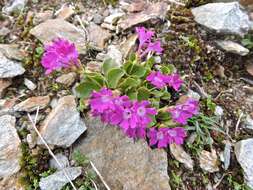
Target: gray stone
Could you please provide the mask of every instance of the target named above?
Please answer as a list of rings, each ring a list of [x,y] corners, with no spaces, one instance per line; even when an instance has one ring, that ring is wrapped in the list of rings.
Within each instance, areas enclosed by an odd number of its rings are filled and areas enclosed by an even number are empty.
[[[72,5],[69,5],[69,6],[65,4],[56,12],[55,16],[56,14],[57,18],[63,19],[67,19],[69,18],[75,13],[74,8]]]
[[[249,129],[253,129],[253,119],[249,116],[251,115],[248,115],[246,116],[245,125],[244,124],[245,128]]]
[[[118,13],[114,13],[104,19],[104,22],[110,24],[114,25],[114,23],[115,25],[117,21],[125,15],[125,13],[121,12],[116,12]]]
[[[179,161],[179,162],[184,164],[186,168],[191,169],[189,170],[193,170],[194,164],[192,159],[190,155],[185,152],[182,146],[174,144],[170,144],[170,150],[171,154],[175,157],[175,159]]]
[[[69,161],[68,158],[64,155],[60,153],[56,154],[55,156],[60,163],[61,165],[61,167],[59,166],[55,160],[56,159],[51,158],[49,162],[49,164],[50,168],[54,168],[58,170],[60,170],[64,168],[69,167],[70,163],[69,165]]]
[[[77,73],[71,72],[70,73],[64,74],[60,76],[56,79],[56,82],[67,86],[68,87],[72,85],[75,81],[77,75],[75,74]]]
[[[2,11],[7,14],[10,14],[14,12],[19,12],[23,10],[27,2],[27,0],[12,0],[4,7],[3,7]]]
[[[238,2],[232,2],[230,3],[211,3],[197,7],[192,9],[192,12],[195,18],[195,21],[200,24],[219,33],[244,35],[250,28],[251,24],[248,16],[246,12],[241,9],[240,6]]]
[[[247,55],[249,52],[249,50],[248,49],[244,47],[239,44],[232,41],[226,40],[228,41],[224,40],[219,40],[221,41],[216,41],[216,42],[219,47],[227,52],[237,54],[243,56]]]
[[[230,142],[226,142],[225,145],[224,151],[223,154],[224,161],[223,159],[224,165],[224,169],[227,170],[229,168],[230,164],[231,154],[231,150],[232,146]]]
[[[108,30],[104,29],[101,27],[93,23],[89,23],[91,24],[87,27],[88,35],[88,37],[90,45],[91,46],[96,49],[101,50],[105,48],[105,46],[106,42],[110,39],[112,35]]]
[[[99,14],[95,14],[93,17],[93,21],[94,23],[99,25],[103,23],[103,18],[104,20],[103,16],[102,16]]]
[[[135,34],[134,34],[130,36],[125,42],[121,44],[120,50],[122,53],[124,58],[127,58],[134,50],[136,46],[136,42],[138,38],[139,37]]]
[[[201,97],[198,93],[190,89],[189,90],[187,94],[187,96],[194,99],[199,101]]]
[[[2,55],[0,51],[0,79],[3,78],[12,78],[16,76],[21,75],[25,72],[25,70],[19,62],[13,61],[7,58],[3,55]]]
[[[5,27],[2,27],[0,30],[0,36],[5,36],[11,32],[9,28]]]
[[[72,145],[77,139],[86,129],[85,123],[84,122],[81,118],[79,113],[77,110],[77,105],[75,101],[75,97],[73,96],[65,96],[60,99],[59,100],[58,104],[50,113],[40,128],[40,132],[42,136],[46,141],[48,144],[53,145],[65,147],[68,147]],[[37,143],[42,144],[41,140],[39,139]]]
[[[116,30],[116,26],[115,26],[111,24],[106,23],[102,23],[101,26],[101,27],[109,30],[114,31]]]
[[[62,19],[50,19],[38,25],[32,29],[31,28],[30,33],[40,40],[43,44],[51,43],[50,42],[54,39],[61,37],[59,38],[64,38],[74,43],[75,43],[79,53],[84,54],[85,54],[86,50],[86,44],[85,35],[82,30],[79,29],[72,24]]]
[[[33,149],[36,145],[35,135],[29,134],[26,136],[26,140],[30,149]]]
[[[214,116],[221,117],[224,115],[224,111],[222,107],[217,105],[215,108],[214,114],[216,115]]]
[[[22,60],[25,56],[23,54],[20,50],[19,46],[16,44],[0,44],[0,51],[6,58],[15,60],[22,61]]]
[[[39,186],[41,190],[61,190],[63,186],[69,182],[67,178],[64,174],[63,170],[61,170],[45,178],[41,178],[40,183],[39,181]],[[70,167],[65,169],[65,170],[68,174],[69,178],[72,180],[76,179],[77,177],[81,175],[82,169],[81,167]]]
[[[122,53],[121,52],[118,48],[118,47],[114,45],[110,45],[109,47],[108,45],[108,51],[105,57],[105,59],[111,58],[112,59],[115,61],[116,65],[120,67],[122,65],[123,57]]]
[[[211,152],[210,152],[203,150],[202,151],[199,156],[200,167],[205,171],[211,173],[219,171],[219,164],[217,155],[215,150],[213,148]]]
[[[32,91],[36,89],[37,88],[36,84],[35,84],[30,80],[26,78],[25,77],[24,82],[25,86],[30,90],[32,90]]]
[[[33,19],[34,26],[35,25],[39,24],[47,20],[52,18],[53,14],[53,11],[51,10],[47,10],[43,12],[40,12],[36,14],[35,15]]]
[[[118,22],[118,25],[120,29],[125,30],[129,29],[139,24],[140,24],[153,20],[164,20],[168,10],[170,9],[170,7],[167,3],[163,2],[159,2],[155,3],[149,3],[145,8],[143,11],[135,13],[131,13],[128,15],[123,19]]]
[[[36,108],[39,107],[39,109],[43,109],[48,105],[50,101],[50,97],[48,96],[39,96],[37,97],[31,97],[25,100],[14,106],[14,111],[19,111],[32,112],[38,109]]]
[[[167,173],[167,155],[165,151],[160,149],[151,150],[145,141],[141,140],[135,142],[131,139],[125,136],[118,128],[110,126],[105,126],[98,120],[92,119],[86,122],[88,126],[87,135],[73,148],[81,151],[84,154],[92,161],[111,189],[117,189],[133,190],[137,189],[146,190],[170,190],[169,181],[169,177]]]
[[[235,146],[235,151],[236,157],[244,172],[244,177],[247,184],[250,188],[253,188],[253,138],[249,138],[251,139],[242,140],[236,143]]]
[[[4,177],[8,177],[18,172],[20,168],[19,163],[19,158],[21,154],[20,146],[21,142],[15,128],[15,124],[16,120],[15,117],[9,115],[5,115],[0,117],[0,178]]]

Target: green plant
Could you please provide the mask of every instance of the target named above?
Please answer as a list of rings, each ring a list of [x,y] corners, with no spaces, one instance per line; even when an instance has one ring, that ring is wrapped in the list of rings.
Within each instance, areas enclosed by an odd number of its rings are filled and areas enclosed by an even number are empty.
[[[246,47],[250,49],[252,49],[253,47],[253,36],[250,34],[245,35],[244,37],[241,41],[242,44]]]
[[[224,133],[220,128],[217,122],[215,121],[217,120],[216,117],[211,117],[207,116],[202,113],[201,113],[198,115],[193,117],[188,120],[188,125],[186,128],[187,130],[196,132],[196,138],[193,144],[189,143],[187,143],[188,148],[192,149],[194,153],[198,153],[199,152],[207,145],[211,147],[213,143],[213,139],[210,132],[212,131],[216,131],[222,133]]]
[[[244,183],[240,183],[235,180],[231,174],[230,173],[227,177],[227,180],[230,186],[235,190],[253,190],[249,187]]]
[[[84,155],[79,151],[81,150],[76,150],[73,154],[73,155],[72,157],[76,164],[76,165],[81,166],[87,166],[88,163],[89,165],[89,159]]]

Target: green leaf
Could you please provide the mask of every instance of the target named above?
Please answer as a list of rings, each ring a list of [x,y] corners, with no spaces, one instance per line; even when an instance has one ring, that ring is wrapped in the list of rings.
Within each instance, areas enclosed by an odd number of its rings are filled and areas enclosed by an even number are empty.
[[[109,58],[110,59],[106,59],[103,64],[102,67],[102,73],[105,75],[107,75],[109,71],[110,70],[114,68],[118,68],[119,67],[113,59]]]
[[[124,76],[125,73],[124,70],[123,70],[119,68],[114,68],[110,70],[109,71],[106,78],[107,78],[108,86],[111,88],[116,88],[120,79]]]
[[[92,81],[88,80],[86,80],[84,81],[77,86],[75,90],[76,90],[77,94],[78,97],[81,98],[88,98],[93,90],[99,91],[98,90],[102,87],[98,85]]]
[[[139,101],[143,100],[147,100],[150,96],[150,91],[145,87],[141,87],[138,89],[137,98]]]
[[[140,79],[129,77],[125,79],[119,84],[119,86],[120,88],[125,91],[129,90],[129,89],[138,87],[141,83]]]
[[[157,118],[158,118],[163,121],[167,121],[171,119],[170,116],[169,112],[159,112],[157,116]]]
[[[89,73],[84,76],[98,85],[102,87],[103,86],[105,85],[105,80],[104,76],[103,76],[99,73]]]
[[[129,91],[128,93],[127,91],[127,96],[132,100],[136,100],[137,98],[137,91]]]
[[[171,94],[169,92],[165,91],[164,90],[162,97],[161,95],[161,99],[165,100],[169,100],[171,98]]]
[[[162,73],[165,74],[172,74],[174,72],[175,68],[173,65],[169,64],[170,65],[163,65],[161,68]]]
[[[128,74],[135,76],[139,77],[139,78],[143,77],[146,73],[147,71],[145,67],[141,65],[135,65],[137,64],[133,65],[133,66],[130,73]]]

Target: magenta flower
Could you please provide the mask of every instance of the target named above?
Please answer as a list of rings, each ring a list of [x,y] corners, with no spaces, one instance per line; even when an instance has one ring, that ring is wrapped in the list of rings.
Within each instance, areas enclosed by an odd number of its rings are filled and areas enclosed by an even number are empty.
[[[188,119],[192,117],[193,115],[197,115],[199,110],[198,101],[191,98],[188,98],[185,103],[181,104],[179,104],[175,106],[174,107],[169,109],[168,112],[170,112],[173,120],[174,121],[181,124],[186,124]]]
[[[114,109],[113,96],[112,91],[106,88],[102,88],[99,92],[96,92],[94,91],[91,96],[90,103],[91,111],[94,116],[97,116],[102,114],[109,110]]]
[[[162,53],[163,49],[162,47],[161,49],[161,42],[159,41],[157,41],[153,43],[151,42],[149,43],[146,50],[142,53],[141,57],[142,57],[149,52],[153,52],[159,55],[160,54]]]
[[[152,120],[150,116],[152,115],[156,115],[157,114],[157,110],[156,112],[155,108],[150,108],[150,103],[148,101],[144,101],[138,102],[139,101],[134,101],[133,104],[133,109],[136,114],[138,121],[138,123],[140,126],[145,128],[151,121],[152,123]]]
[[[147,30],[145,27],[136,27],[135,29],[138,35],[139,43],[139,49],[138,47],[139,51],[142,47],[143,49],[144,44],[150,43],[151,42],[151,38],[154,36],[154,32],[152,31]]]
[[[160,148],[166,148],[168,146],[169,142],[169,137],[168,130],[170,129],[166,128],[161,128],[157,129],[153,127],[154,128],[152,128],[148,131],[148,135],[147,135],[149,139],[149,142],[150,146],[156,145],[157,143],[157,147]]]
[[[78,53],[74,44],[75,43],[68,42],[70,41],[63,39],[59,38],[55,40],[53,40],[52,44],[48,45],[45,46],[45,52],[42,58],[41,62],[42,66],[46,69],[46,74],[50,74],[52,71],[61,69],[62,68],[66,68],[70,67],[74,65],[78,66]]]
[[[184,140],[187,135],[186,136],[186,132],[184,128],[180,127],[175,127],[177,128],[172,128],[168,129],[167,134],[168,132],[169,139],[168,137],[169,141],[169,145],[170,144],[174,143],[180,145],[184,143]]]
[[[161,54],[163,50],[163,48],[161,48],[161,44],[160,41],[152,41],[152,39],[155,33],[152,31],[150,31],[143,27],[136,27],[136,31],[138,35],[139,43],[138,51],[137,52],[141,58],[143,57],[150,52],[156,53],[157,54]]]
[[[166,83],[167,77],[164,75],[159,71],[153,72],[155,71],[151,72],[147,77],[146,80],[148,81],[156,87],[160,89],[166,86]]]
[[[179,77],[181,76],[177,74],[173,74],[166,77],[166,83],[176,91],[178,91],[183,83],[183,80]]]

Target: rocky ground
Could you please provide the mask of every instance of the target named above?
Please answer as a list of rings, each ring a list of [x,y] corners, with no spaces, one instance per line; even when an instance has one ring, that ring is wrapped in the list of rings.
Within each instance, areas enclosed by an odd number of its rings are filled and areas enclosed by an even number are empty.
[[[253,71],[252,55],[253,43],[252,3],[249,1],[217,3],[209,1],[182,1],[166,0],[162,1],[122,0],[100,0],[74,1],[54,0],[50,1],[30,0],[14,0],[10,1],[0,1],[0,62],[0,190],[61,190],[73,189],[68,179],[72,180],[77,189],[84,190],[102,189],[123,190],[166,190],[170,189],[199,190],[210,189],[247,190],[253,188]],[[76,98],[75,88],[82,78],[81,72],[77,70],[58,72],[46,76],[40,62],[44,45],[57,37],[63,37],[75,43],[79,51],[81,64],[92,70],[100,70],[103,61],[109,57],[114,59],[118,65],[122,65],[126,59],[135,48],[137,39],[133,27],[141,25],[153,29],[161,40],[164,51],[164,55],[155,57],[156,63],[173,64],[186,81],[184,88],[188,95],[201,101],[201,116],[190,121],[193,127],[184,146],[172,145],[166,150],[149,148],[144,140],[135,142],[124,136],[115,128],[109,128],[91,117],[83,108],[83,103]],[[60,167],[34,129],[35,125],[60,162]],[[69,179],[65,176],[67,171]]]

